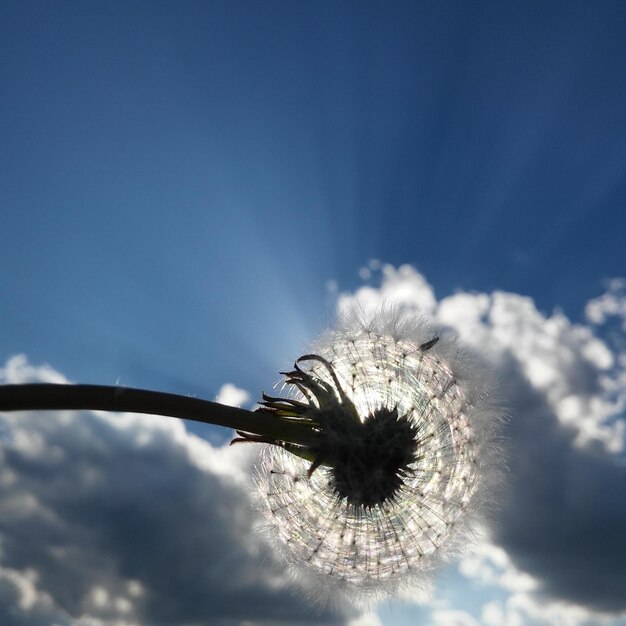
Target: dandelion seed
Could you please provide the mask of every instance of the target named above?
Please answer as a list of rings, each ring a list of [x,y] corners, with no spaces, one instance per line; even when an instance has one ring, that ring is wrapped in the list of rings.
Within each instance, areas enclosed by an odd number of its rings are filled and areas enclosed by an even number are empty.
[[[241,439],[271,443],[262,455],[257,479],[262,502],[261,506],[271,526],[271,530],[290,562],[322,577],[325,583],[371,595],[395,589],[400,581],[423,581],[425,572],[459,543],[461,527],[467,528],[468,513],[477,508],[490,463],[488,446],[492,430],[486,389],[479,370],[468,361],[454,339],[441,336],[418,318],[386,311],[367,323],[351,320],[319,342],[314,353],[298,358],[292,371],[285,373],[284,395],[277,397],[265,396],[260,411],[309,425],[318,437],[313,445],[298,446],[267,438],[254,438],[240,432]]]

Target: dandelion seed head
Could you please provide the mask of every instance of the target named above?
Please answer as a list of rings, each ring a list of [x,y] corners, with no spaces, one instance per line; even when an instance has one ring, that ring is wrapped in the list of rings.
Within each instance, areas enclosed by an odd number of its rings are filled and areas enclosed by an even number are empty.
[[[278,446],[267,446],[262,455],[257,480],[264,511],[273,535],[290,562],[324,578],[326,584],[377,593],[394,588],[402,580],[418,580],[459,541],[459,528],[466,526],[467,513],[477,507],[486,463],[484,452],[488,432],[485,390],[453,338],[442,338],[421,319],[387,312],[372,320],[348,320],[339,330],[328,334],[316,345],[314,354],[299,358],[295,372],[288,373],[285,391],[295,401],[309,406],[308,413],[320,424],[318,442],[305,454],[298,455]],[[310,393],[309,383],[317,393]]]

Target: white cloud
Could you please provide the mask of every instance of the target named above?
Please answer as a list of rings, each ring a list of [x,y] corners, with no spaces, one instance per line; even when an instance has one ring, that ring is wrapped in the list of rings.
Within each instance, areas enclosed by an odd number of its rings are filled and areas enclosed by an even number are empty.
[[[376,613],[370,613],[366,613],[356,618],[349,621],[347,626],[383,626],[382,622]]]
[[[533,388],[541,393],[562,423],[578,430],[577,443],[583,445],[596,441],[616,453],[624,448],[623,427],[613,420],[624,408],[623,398],[618,398],[612,392],[615,381],[622,373],[619,369],[615,372],[616,358],[604,341],[595,336],[592,329],[571,323],[560,311],[547,316],[537,310],[532,299],[514,294],[496,292],[492,294],[457,294],[442,300],[437,309],[437,320],[453,327],[474,344],[491,353],[495,360],[505,354],[514,357]]]
[[[606,323],[608,319],[614,317],[620,320],[622,329],[626,332],[626,280],[622,278],[616,278],[609,281],[607,292],[597,298],[593,299],[587,303],[585,310],[586,317],[589,322],[596,325],[600,325]]]
[[[448,609],[437,609],[432,612],[432,622],[433,626],[479,626],[479,624],[475,618],[465,611]]]
[[[355,307],[367,312],[379,309],[382,305],[393,304],[418,309],[424,313],[429,314],[434,310],[435,304],[434,292],[422,275],[409,265],[403,265],[396,269],[393,265],[386,264],[381,267],[382,281],[380,287],[363,286],[353,294],[340,294],[338,301],[338,310],[342,312]],[[378,265],[371,263],[368,272],[378,269]]]
[[[481,620],[486,626],[523,626],[530,624],[553,626],[597,626],[601,624],[608,626],[615,623],[615,616],[601,614],[570,603],[544,598],[534,594],[520,593],[511,594],[504,603],[497,601],[488,602],[482,607]]]
[[[43,626],[51,623],[56,619],[65,624],[67,623],[50,595],[38,588],[37,583],[37,573],[32,569],[28,568],[22,571],[11,568],[0,566],[0,623],[7,624],[30,624]]]
[[[486,603],[481,609],[481,622],[487,626],[523,626],[529,623],[564,626],[579,626],[602,623],[610,624],[614,621],[614,617],[568,602],[548,597],[541,593],[540,581],[517,568],[505,550],[484,538],[481,542],[475,546],[471,553],[466,554],[459,564],[459,571],[465,576],[483,586],[492,587],[507,591],[510,595],[503,601],[493,600]]]
[[[230,383],[225,383],[220,389],[215,399],[216,402],[226,405],[236,407],[240,407],[250,402],[251,396],[248,392]]]
[[[486,585],[497,586],[512,592],[528,592],[536,590],[539,586],[538,581],[528,574],[519,570],[512,562],[510,557],[502,547],[497,546],[484,538],[474,546],[472,550],[464,555],[459,564],[459,571],[465,576]]]
[[[42,365],[36,366],[29,363],[25,355],[19,354],[9,359],[2,370],[2,378],[1,383],[6,384],[31,383],[35,382],[65,384],[70,382],[64,375],[56,371],[50,365]]]
[[[481,612],[481,620],[485,626],[523,626],[521,621],[516,622],[506,615],[501,603],[497,601],[490,601],[483,606]]]

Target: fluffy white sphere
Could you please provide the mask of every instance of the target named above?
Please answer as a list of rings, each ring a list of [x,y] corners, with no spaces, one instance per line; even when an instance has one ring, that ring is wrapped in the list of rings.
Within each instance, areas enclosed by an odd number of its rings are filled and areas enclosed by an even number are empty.
[[[398,589],[398,583],[423,582],[435,562],[455,550],[471,512],[477,510],[493,464],[492,444],[494,419],[485,368],[459,347],[456,337],[433,329],[423,319],[385,310],[369,321],[350,319],[317,343],[314,354],[299,358],[295,370],[286,374],[285,397],[267,399],[265,411],[287,415],[293,405],[292,419],[310,420],[319,434],[319,443],[308,450],[269,445],[263,453],[258,475],[261,504],[275,538],[290,562],[321,578],[325,584],[372,596]]]

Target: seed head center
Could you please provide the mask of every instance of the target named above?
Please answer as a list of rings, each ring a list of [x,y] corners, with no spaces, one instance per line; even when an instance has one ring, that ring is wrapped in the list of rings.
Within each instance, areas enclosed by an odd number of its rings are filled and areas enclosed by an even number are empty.
[[[331,468],[332,480],[332,487],[339,498],[346,499],[349,505],[368,508],[382,505],[394,499],[404,482],[405,476],[413,471],[412,464],[416,461],[417,439],[417,429],[406,416],[399,416],[397,409],[389,409],[384,408],[376,411],[361,423],[341,421],[341,432],[337,432],[339,424],[328,432],[321,450]]]

